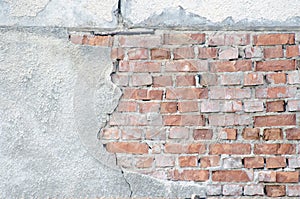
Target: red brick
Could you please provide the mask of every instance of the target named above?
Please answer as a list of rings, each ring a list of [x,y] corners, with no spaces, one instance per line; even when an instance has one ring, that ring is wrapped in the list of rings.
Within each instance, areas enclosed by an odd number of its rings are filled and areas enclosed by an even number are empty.
[[[124,59],[125,53],[124,49],[120,48],[112,48],[111,53],[111,59],[114,60],[120,60]]]
[[[286,82],[286,74],[284,73],[270,73],[272,74],[267,74],[266,77],[267,83],[272,84],[285,84]]]
[[[286,57],[288,58],[300,56],[300,46],[296,45],[292,45],[294,46],[286,46]]]
[[[286,132],[286,138],[289,140],[300,140],[300,128],[290,128],[292,129],[287,129]]]
[[[170,59],[171,55],[171,54],[169,49],[161,48],[157,48],[155,49],[151,49],[151,59],[153,60],[157,60]]]
[[[243,77],[243,74],[239,73],[229,73],[227,74],[222,74],[220,75],[220,79],[221,85],[240,85]]]
[[[144,113],[155,112],[155,113],[159,112],[160,107],[160,103],[158,102],[142,102],[144,103],[139,103],[139,111],[140,113]]]
[[[232,140],[236,140],[237,134],[237,129],[233,129],[226,128],[222,129],[219,132],[219,138],[222,139]]]
[[[179,157],[178,158],[179,166],[182,167],[195,167],[197,166],[197,162],[198,162],[197,156],[181,156]]]
[[[197,99],[203,99],[208,97],[208,89],[206,88],[171,88],[166,90],[166,99],[184,99],[188,100]]]
[[[300,111],[300,100],[289,100],[287,106],[288,111]]]
[[[128,62],[129,61],[120,61],[119,64],[119,71],[122,72],[160,72],[161,70],[161,63],[155,62],[141,62],[135,61],[137,62],[132,61]]]
[[[209,177],[209,171],[207,170],[185,170],[181,171],[175,170],[172,175],[171,179],[173,180],[190,181],[207,181]]]
[[[272,47],[264,48],[264,58],[282,58],[283,56],[283,51],[282,46],[274,46],[276,47]]]
[[[172,127],[171,129],[170,127],[169,138],[174,139],[187,139],[189,136],[189,129],[188,129],[184,127]]]
[[[233,88],[215,87],[211,87],[210,90],[210,99],[243,99],[250,98],[251,96],[251,90],[248,88]]]
[[[196,75],[182,75],[180,76],[176,76],[176,86],[194,86],[196,85],[195,76]]]
[[[264,106],[263,101],[255,100],[255,101],[253,100],[251,101],[244,101],[244,111],[247,112],[260,112],[264,111]]]
[[[209,101],[202,101],[201,106],[201,112],[205,113],[210,112],[219,112],[220,110],[220,105],[219,101],[207,100]]]
[[[195,57],[194,48],[192,47],[180,47],[182,48],[177,48],[173,50],[174,58],[175,59],[190,59]]]
[[[283,126],[296,125],[296,118],[295,114],[288,114],[290,115],[284,114],[286,115],[277,115],[259,116],[255,116],[254,119],[254,125],[255,127],[272,126]]]
[[[300,196],[300,185],[291,185],[293,186],[288,186],[287,189],[287,195],[290,196]]]
[[[119,36],[119,43],[121,47],[142,47],[146,48],[150,47],[157,46],[161,45],[161,38],[160,36],[152,35],[131,35],[127,36]]]
[[[252,69],[252,64],[251,60],[240,60],[236,61],[221,61],[211,62],[210,64],[211,68],[211,72],[230,72],[247,71],[251,71]]]
[[[297,171],[293,171],[295,172],[276,172],[276,182],[283,183],[294,183],[292,182],[298,183],[299,181],[299,172]]]
[[[131,85],[134,86],[142,86],[151,85],[152,83],[152,76],[149,74],[133,74],[131,77]]]
[[[244,129],[243,130],[242,135],[243,139],[248,140],[259,140],[260,138],[260,129],[258,128],[246,128]]]
[[[140,140],[142,136],[143,132],[143,130],[135,128],[131,128],[129,129],[125,129],[121,130],[121,138],[124,140]]]
[[[270,129],[264,129],[263,135],[263,139],[266,140],[282,140],[283,138],[283,133],[281,129],[277,128],[274,128]]]
[[[91,35],[87,36],[85,35],[82,40],[82,44],[86,45],[99,46],[110,46],[108,47],[112,46],[112,37],[110,36],[95,36]]]
[[[237,59],[238,57],[238,48],[232,47],[228,47],[225,49],[220,49],[219,52],[219,59]]]
[[[263,76],[263,74],[259,73],[247,73],[249,74],[244,74],[244,85],[248,86],[251,85],[251,86],[254,85],[260,85],[264,83]]]
[[[162,117],[164,118],[163,119],[164,125],[171,126],[203,126],[205,125],[205,121],[203,116],[201,115],[166,115]]]
[[[119,133],[119,129],[117,128],[103,128],[105,129],[101,129],[100,135],[101,139],[119,139],[120,137]]]
[[[178,111],[181,112],[197,112],[199,111],[198,102],[196,101],[181,101],[183,102],[178,102]]]
[[[139,89],[125,88],[123,94],[123,99],[128,99],[145,100],[160,100],[162,99],[163,91],[161,90],[153,90],[143,89]]]
[[[216,167],[220,165],[220,156],[203,156],[205,157],[201,157],[200,160],[200,167],[203,168]]]
[[[233,144],[211,144],[210,147],[210,154],[216,155],[219,154],[250,154],[251,150],[251,145],[249,144],[231,143]]]
[[[208,71],[208,61],[206,60],[175,60],[177,61],[172,61],[166,62],[166,64],[165,68],[166,72],[203,72]]]
[[[270,197],[278,197],[285,196],[286,194],[286,189],[284,185],[266,185],[265,189],[266,191],[267,196]]]
[[[294,154],[295,152],[295,146],[292,144],[255,144],[254,147],[254,154],[268,154],[272,155],[285,154]]]
[[[123,101],[119,102],[117,110],[120,112],[136,112],[137,110],[137,103],[135,102],[134,102]]]
[[[210,129],[194,129],[193,132],[193,136],[194,140],[211,140],[213,136],[213,131]]]
[[[148,59],[148,50],[143,48],[134,48],[136,49],[132,49],[128,50],[128,59],[131,60],[139,60]]]
[[[202,48],[198,48],[198,53],[199,51],[198,58],[203,59],[204,59],[213,58],[211,59],[217,58],[217,54],[218,50],[217,48],[204,48],[200,47]]]
[[[256,157],[245,157],[244,160],[244,164],[245,168],[264,168],[264,158],[262,157],[258,157],[258,156]]]
[[[201,44],[205,42],[205,34],[199,33],[191,33],[193,34],[188,33],[184,34],[185,33],[180,33],[176,34],[164,34],[164,44],[176,45],[191,44]]]
[[[254,44],[257,45],[273,45],[290,44],[294,44],[295,42],[295,35],[293,34],[288,34],[290,33],[285,34],[281,33],[276,33],[278,34],[265,34],[255,35],[253,39],[254,39]]]
[[[266,158],[266,168],[270,169],[271,168],[282,168],[286,167],[286,159],[283,157],[277,156],[279,157],[274,157]]]
[[[251,181],[253,177],[251,173],[249,172],[244,171],[240,170],[222,170],[220,171],[213,171],[212,175],[212,179],[213,181],[222,182],[247,182]]]
[[[242,101],[228,101],[226,100],[223,105],[223,107],[222,111],[225,112],[237,112],[242,111],[243,108]]]
[[[252,123],[252,119],[249,115],[233,114],[212,114],[208,116],[209,124],[211,126],[236,126],[245,125],[249,125]]]
[[[171,86],[173,85],[172,76],[156,76],[154,77],[153,78],[153,87],[164,87]]]
[[[291,70],[295,70],[296,68],[295,60],[272,60],[270,61],[260,61],[256,62],[256,71],[279,71],[284,70],[282,71]]]
[[[161,105],[161,113],[173,113],[177,112],[177,102],[162,102]]]
[[[152,167],[153,161],[153,157],[136,157],[137,161],[136,159],[136,167],[139,168],[148,168]]]
[[[235,45],[249,45],[250,43],[250,35],[248,34],[230,34],[217,33],[209,35],[208,42],[209,45],[211,46],[228,45],[226,46]]]
[[[169,143],[165,144],[165,153],[180,154],[186,153],[189,154],[198,153],[196,154],[201,154],[205,153],[206,149],[206,148],[205,144],[199,143],[186,144],[172,143]]]
[[[280,101],[270,101],[266,103],[266,111],[269,112],[283,112],[285,110],[284,107],[284,101],[282,100],[278,100]]]
[[[126,74],[115,74],[115,73],[111,75],[112,81],[115,84],[119,86],[128,86],[129,80],[129,76]]]
[[[147,144],[143,143],[135,142],[110,142],[106,144],[106,148],[108,152],[115,153],[122,153],[139,154],[144,154],[148,153],[148,149],[149,149]]]
[[[298,88],[294,87],[280,86],[281,87],[276,87],[262,88],[258,88],[255,90],[255,94],[256,98],[290,98],[295,97],[297,89]]]

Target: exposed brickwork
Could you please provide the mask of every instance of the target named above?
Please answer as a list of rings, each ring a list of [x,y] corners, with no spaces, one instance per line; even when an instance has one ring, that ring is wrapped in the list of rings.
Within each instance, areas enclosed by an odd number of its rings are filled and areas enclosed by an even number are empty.
[[[295,33],[268,33],[250,32],[246,33],[220,32],[209,32],[201,33],[180,32],[174,33],[169,32],[150,35],[83,36],[71,35],[70,40],[76,44],[112,47],[111,56],[115,66],[111,79],[121,90],[123,94],[115,111],[109,115],[107,124],[100,132],[99,137],[108,152],[118,154],[117,159],[118,164],[125,169],[172,181],[194,181],[200,184],[205,183],[207,189],[206,196],[227,196],[231,197],[244,196],[264,196],[269,197],[300,196],[299,176],[300,160],[299,155],[300,125],[300,61],[299,38],[295,37]]]

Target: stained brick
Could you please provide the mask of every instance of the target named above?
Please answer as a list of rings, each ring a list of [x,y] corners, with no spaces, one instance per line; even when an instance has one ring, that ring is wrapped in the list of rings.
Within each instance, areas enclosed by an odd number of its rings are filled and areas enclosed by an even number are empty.
[[[295,42],[295,34],[285,33],[287,34],[277,33],[275,34],[265,34],[255,35],[254,38],[254,44],[257,45],[272,45],[289,44],[294,44]]]

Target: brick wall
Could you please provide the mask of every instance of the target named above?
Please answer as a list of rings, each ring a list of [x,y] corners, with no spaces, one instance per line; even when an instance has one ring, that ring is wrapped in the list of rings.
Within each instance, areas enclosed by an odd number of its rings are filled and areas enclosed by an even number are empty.
[[[299,172],[300,164],[299,151],[300,129],[300,61],[299,38],[295,38],[297,33],[236,32],[174,32],[166,31],[148,35],[127,35],[101,36],[71,35],[70,39],[73,43],[86,45],[107,46],[112,48],[111,58],[115,68],[111,76],[112,81],[120,88],[123,94],[115,111],[110,115],[107,124],[101,131],[99,138],[109,153],[116,153],[118,165],[125,169],[172,181],[193,181],[207,186],[207,196],[300,196]]]

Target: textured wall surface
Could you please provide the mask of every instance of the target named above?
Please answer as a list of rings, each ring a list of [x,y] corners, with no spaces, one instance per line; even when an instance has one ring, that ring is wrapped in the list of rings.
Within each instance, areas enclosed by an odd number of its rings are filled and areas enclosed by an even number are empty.
[[[118,45],[113,42],[115,34],[133,34],[136,39],[144,38],[139,34],[147,32],[153,39],[143,43],[148,48],[155,45],[155,34],[161,34],[159,29],[170,30],[177,29],[218,30],[235,29],[239,30],[270,29],[296,30],[296,41],[299,41],[299,1],[224,1],[216,0],[212,1],[198,0],[188,2],[179,0],[159,2],[155,0],[150,1],[120,0],[99,1],[93,0],[27,0],[0,0],[0,163],[0,198],[4,198],[85,197],[151,197],[189,197],[193,195],[206,196],[208,190],[219,192],[219,188],[213,189],[192,181],[170,181],[124,169],[119,166],[118,157],[108,152],[102,142],[99,142],[100,130],[109,120],[109,115],[115,111],[122,95],[122,90],[111,81],[112,73],[123,55],[128,59],[127,48],[124,53],[121,49],[113,51],[114,63],[111,57],[111,47]],[[297,194],[297,186],[290,190],[290,195]],[[261,55],[259,51],[251,51],[256,56]],[[72,37],[70,42],[69,35],[79,35],[79,37]],[[237,188],[228,184],[227,189]],[[106,34],[105,38],[94,34]],[[82,35],[87,35],[82,41]],[[279,49],[273,49],[278,53]]]

